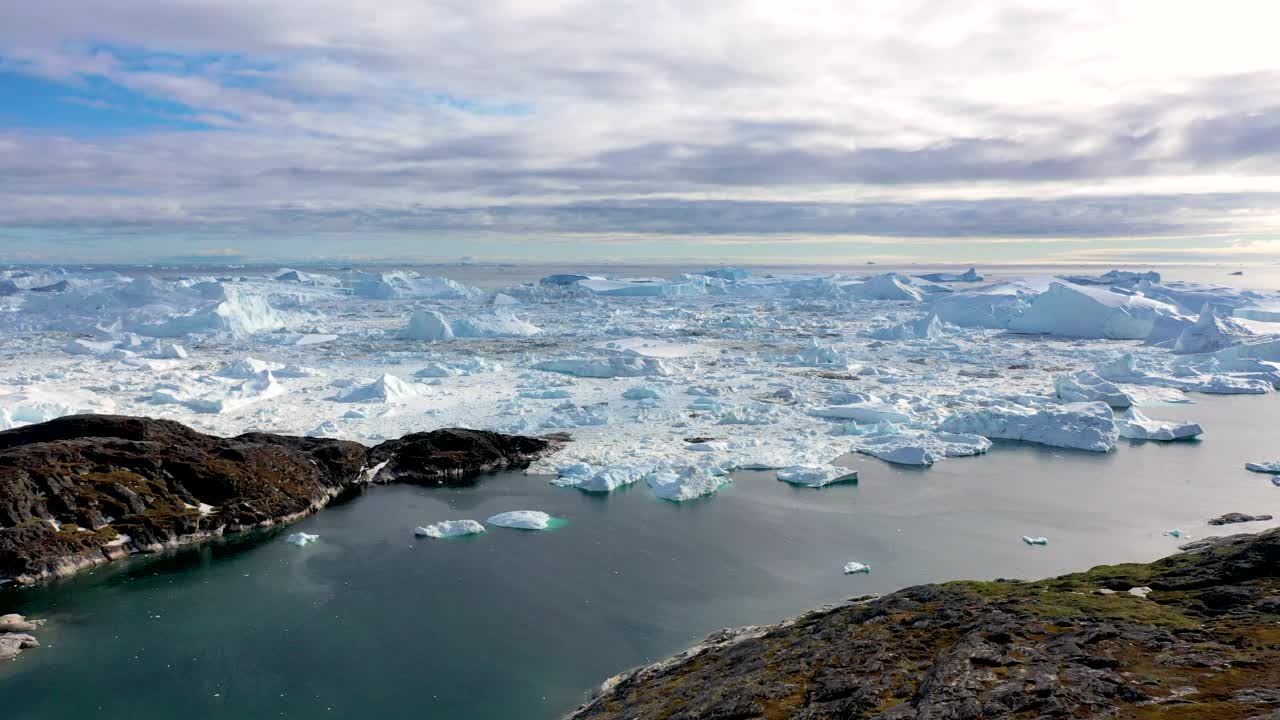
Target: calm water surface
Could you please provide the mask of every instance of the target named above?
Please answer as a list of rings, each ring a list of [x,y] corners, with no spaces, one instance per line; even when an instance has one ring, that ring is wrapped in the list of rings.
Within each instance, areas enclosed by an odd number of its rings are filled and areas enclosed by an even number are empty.
[[[599,497],[552,487],[541,477],[497,474],[471,489],[377,488],[288,528],[320,534],[321,542],[302,549],[283,543],[284,533],[186,551],[168,557],[96,571],[45,589],[0,591],[0,609],[50,618],[39,648],[0,668],[0,705],[5,719],[348,718],[551,719],[575,707],[585,691],[612,673],[670,654],[722,626],[771,621],[843,597],[950,578],[1039,577],[1108,562],[1151,560],[1176,549],[1162,531],[1177,526],[1197,536],[1210,534],[1205,519],[1227,511],[1280,514],[1280,491],[1267,477],[1243,471],[1243,461],[1276,456],[1280,400],[1275,397],[1196,398],[1197,404],[1147,409],[1153,417],[1199,420],[1208,430],[1201,442],[1126,445],[1105,456],[1004,443],[984,458],[948,460],[929,470],[900,469],[867,458],[849,459],[863,474],[860,483],[815,490],[792,488],[763,473],[745,473],[712,499],[678,505],[653,499],[644,487]],[[483,519],[502,510],[541,509],[568,519],[567,527],[542,534],[495,528],[477,539],[416,541],[413,526],[450,518]],[[850,559],[872,564],[872,574],[843,577],[839,568]],[[1023,534],[1046,535],[1049,547],[1024,547]]]

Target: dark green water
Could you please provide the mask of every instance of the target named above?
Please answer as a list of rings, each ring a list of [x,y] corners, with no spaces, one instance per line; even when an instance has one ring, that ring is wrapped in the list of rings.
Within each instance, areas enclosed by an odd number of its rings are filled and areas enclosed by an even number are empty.
[[[1204,537],[1206,518],[1228,511],[1280,513],[1280,487],[1243,469],[1244,461],[1275,456],[1280,400],[1269,397],[1199,398],[1196,405],[1148,409],[1148,416],[1197,419],[1208,431],[1201,443],[1127,445],[1107,456],[1007,444],[983,458],[949,460],[929,470],[897,469],[875,460],[854,459],[863,480],[818,491],[790,487],[762,473],[746,473],[711,500],[678,505],[656,500],[642,486],[604,497],[551,487],[544,478],[499,474],[468,490],[381,487],[258,541],[208,546],[145,562],[105,568],[44,589],[0,591],[0,609],[49,618],[41,647],[0,668],[0,707],[6,720],[82,718],[351,718],[546,719],[558,717],[582,700],[584,692],[615,672],[672,653],[722,626],[770,621],[842,597],[950,578],[1039,577],[1106,562],[1149,560],[1173,551],[1177,542],[1160,534],[1173,526]],[[495,528],[482,537],[448,541],[416,540],[413,526],[450,518],[478,518],[513,509],[540,509],[568,519],[567,527],[541,534]],[[320,534],[320,542],[302,549],[282,542],[295,529]],[[850,559],[872,564],[871,575],[842,576],[841,566]],[[1049,547],[1029,548],[1019,540],[1023,534],[1046,535]]]

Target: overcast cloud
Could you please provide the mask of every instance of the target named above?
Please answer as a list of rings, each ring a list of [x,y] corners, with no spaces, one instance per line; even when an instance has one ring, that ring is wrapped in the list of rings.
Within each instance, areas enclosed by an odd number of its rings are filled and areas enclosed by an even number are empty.
[[[899,254],[961,260],[983,254],[966,248],[1021,239],[1021,259],[1054,258],[1063,239],[1096,242],[1101,257],[1119,257],[1132,237],[1135,257],[1149,257],[1151,238],[1169,237],[1170,257],[1262,247],[1280,237],[1280,54],[1275,38],[1280,5],[1235,0],[1195,3],[1040,0],[1031,2],[725,1],[708,3],[610,0],[386,0],[360,5],[322,0],[45,0],[0,5],[0,136],[0,260],[79,254],[95,260],[222,252],[227,247],[251,247],[259,257],[288,257],[302,236],[320,237],[308,251],[337,256],[458,255],[454,238],[485,235],[484,255],[532,258],[572,237],[580,254],[652,256],[655,247],[700,244],[712,255],[751,257],[754,237],[774,249],[790,234],[809,259],[866,252],[868,238],[903,238]]]

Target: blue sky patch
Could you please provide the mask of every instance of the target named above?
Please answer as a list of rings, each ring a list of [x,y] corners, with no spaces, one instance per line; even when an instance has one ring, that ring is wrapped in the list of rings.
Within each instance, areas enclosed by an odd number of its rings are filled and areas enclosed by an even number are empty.
[[[195,109],[181,104],[148,96],[113,83],[101,77],[82,77],[71,83],[63,83],[14,71],[0,71],[0,127],[50,130],[86,135],[158,130],[206,130],[213,126],[198,119]]]

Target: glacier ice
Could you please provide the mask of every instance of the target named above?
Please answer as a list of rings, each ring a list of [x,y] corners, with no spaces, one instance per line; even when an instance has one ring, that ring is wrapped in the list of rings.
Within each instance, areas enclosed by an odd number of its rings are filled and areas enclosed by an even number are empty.
[[[976,409],[952,415],[942,422],[938,429],[948,432],[977,435],[989,438],[1016,440],[1058,447],[1074,448],[1098,452],[1108,452],[1114,449],[1118,438],[1112,409],[1103,402],[1078,402],[1059,405],[1028,407],[1011,403],[1003,405]]]
[[[823,487],[829,484],[856,481],[859,473],[848,468],[828,465],[797,465],[779,469],[776,473],[777,479],[792,484],[815,488]]]
[[[1008,327],[1012,332],[1035,333],[1071,337],[1117,339],[1146,339],[1152,331],[1156,318],[1162,315],[1173,315],[1178,312],[1173,306],[1135,294],[1123,294],[1106,289],[1076,285],[1064,282],[1053,282],[1047,291],[1034,297],[1026,311],[1009,323]]]
[[[1113,383],[1090,371],[1085,370],[1055,377],[1054,382],[1057,396],[1065,402],[1084,402],[1101,401],[1114,408],[1121,409],[1133,406],[1133,398]]]

